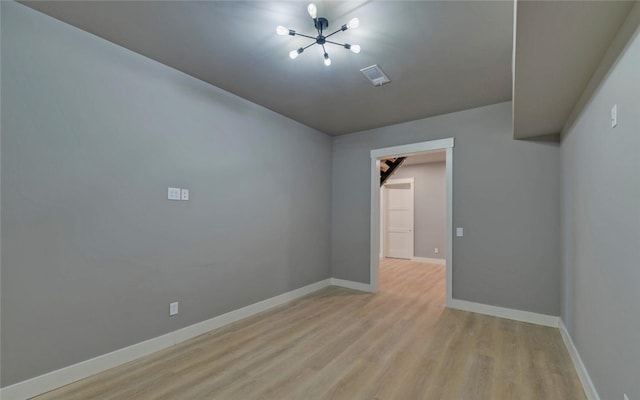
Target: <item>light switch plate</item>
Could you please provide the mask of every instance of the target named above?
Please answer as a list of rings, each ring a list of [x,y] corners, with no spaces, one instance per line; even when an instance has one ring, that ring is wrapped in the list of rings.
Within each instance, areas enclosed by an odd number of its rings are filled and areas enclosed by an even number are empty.
[[[179,188],[168,187],[168,200],[180,200],[181,198],[181,189]]]
[[[188,201],[189,199],[189,189],[181,189],[181,200]]]
[[[457,237],[463,237],[464,231],[463,233],[463,228],[459,227],[457,228],[456,229],[456,233]]]
[[[170,303],[170,310],[169,315],[172,316],[178,314],[178,307],[179,303],[177,302],[172,302],[174,303]]]

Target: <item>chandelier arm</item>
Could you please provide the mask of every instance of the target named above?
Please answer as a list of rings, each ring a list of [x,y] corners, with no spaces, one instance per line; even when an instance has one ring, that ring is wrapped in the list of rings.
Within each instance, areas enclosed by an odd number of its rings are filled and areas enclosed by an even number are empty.
[[[324,28],[328,27],[330,22],[325,19],[327,18],[314,18],[313,21],[313,25],[315,26],[319,36],[322,36],[323,31],[324,33]],[[322,22],[326,22],[326,25],[323,25]]]
[[[325,36],[325,38],[326,38],[330,37],[339,32],[340,32],[344,31],[341,29],[339,29],[334,32],[330,34]]]
[[[311,39],[316,40],[316,37],[314,37],[307,35],[296,32],[296,36],[300,36]]]
[[[304,47],[303,46],[303,50],[305,50],[310,47],[316,44],[316,42],[312,42],[312,43]]]
[[[330,43],[336,45],[344,47],[344,44],[331,41],[327,40],[325,40],[326,43]]]

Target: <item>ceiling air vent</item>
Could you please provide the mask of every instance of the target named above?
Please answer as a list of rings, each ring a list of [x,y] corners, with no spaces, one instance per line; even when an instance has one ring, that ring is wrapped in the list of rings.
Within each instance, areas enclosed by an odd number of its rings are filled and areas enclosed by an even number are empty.
[[[371,82],[374,86],[380,86],[390,82],[390,80],[384,73],[377,64],[362,69],[360,70]]]

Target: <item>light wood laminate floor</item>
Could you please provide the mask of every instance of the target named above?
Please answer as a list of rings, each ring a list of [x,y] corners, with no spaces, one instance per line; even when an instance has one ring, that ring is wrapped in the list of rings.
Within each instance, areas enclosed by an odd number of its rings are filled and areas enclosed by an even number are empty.
[[[444,308],[445,268],[438,265],[388,259],[381,262],[379,292],[373,295],[342,288],[331,287],[258,315],[208,333],[181,344],[37,397],[38,400],[72,399],[228,399],[232,400],[269,399],[396,399],[400,400],[435,399],[504,399],[581,400],[585,397],[568,354],[556,329]]]

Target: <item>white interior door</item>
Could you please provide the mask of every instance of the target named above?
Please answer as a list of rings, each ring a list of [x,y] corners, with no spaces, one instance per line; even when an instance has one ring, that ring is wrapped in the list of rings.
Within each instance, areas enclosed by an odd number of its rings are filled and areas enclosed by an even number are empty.
[[[383,223],[384,229],[384,253],[385,257],[410,259],[413,257],[414,237],[414,185],[413,178],[408,179],[402,179],[390,180],[383,186],[384,198],[384,219]]]

